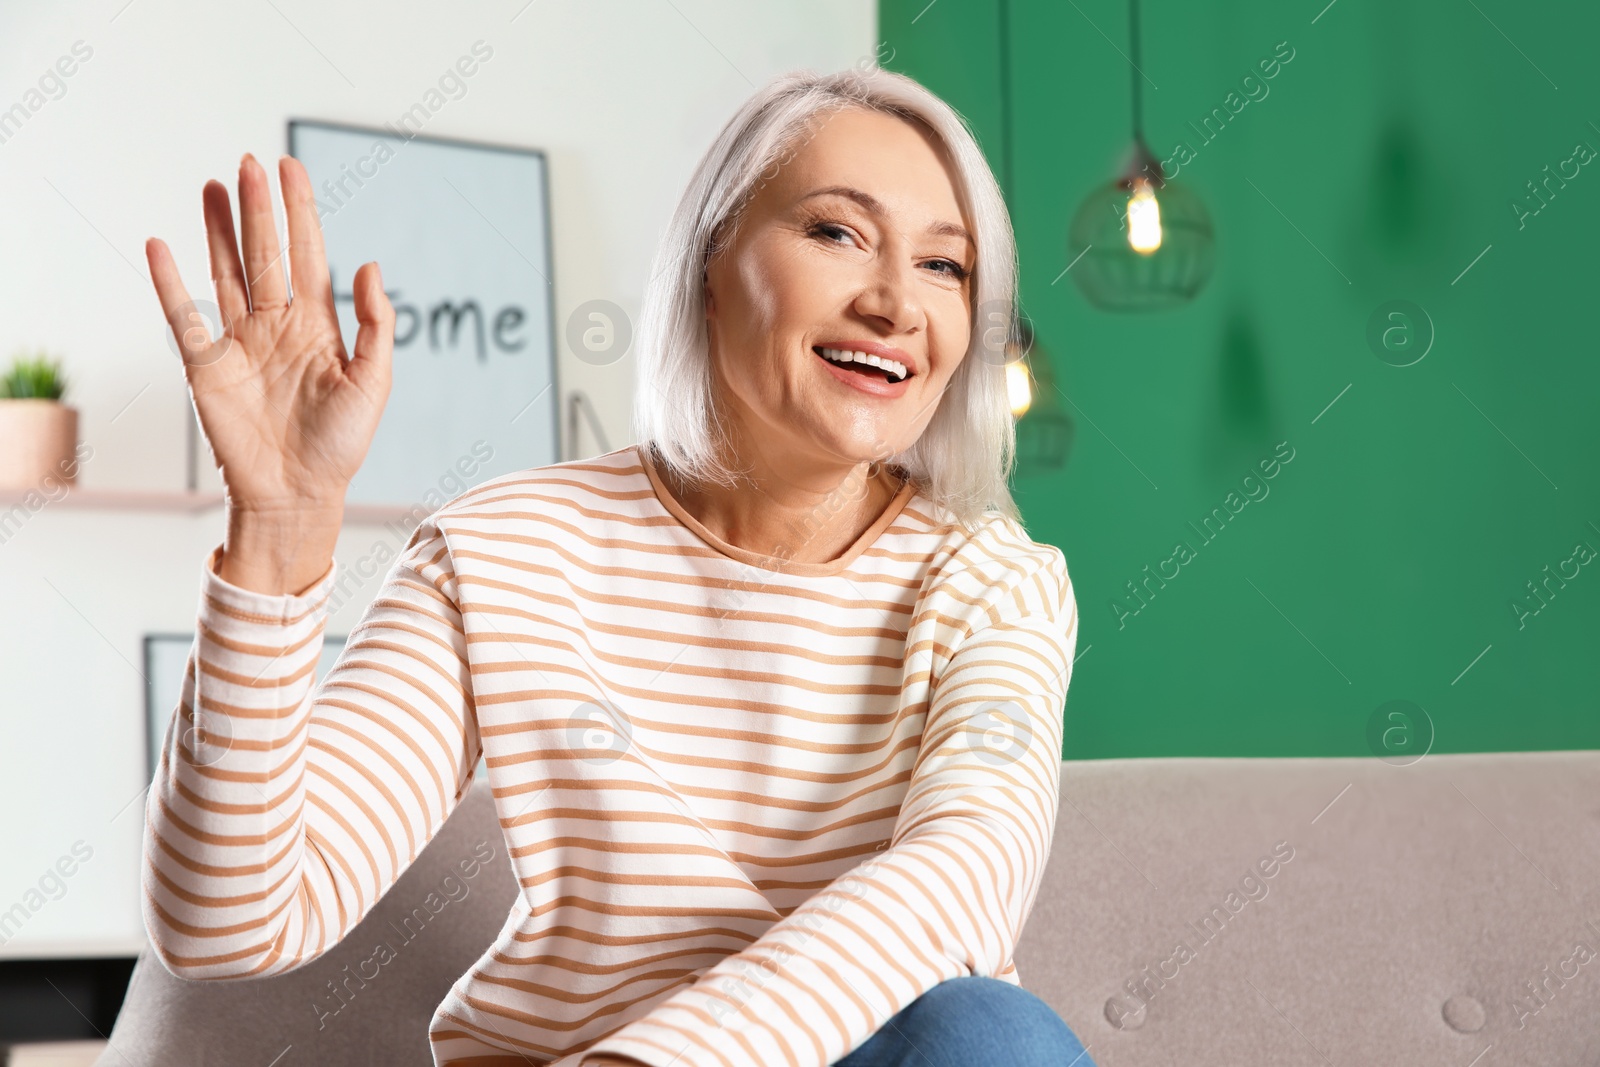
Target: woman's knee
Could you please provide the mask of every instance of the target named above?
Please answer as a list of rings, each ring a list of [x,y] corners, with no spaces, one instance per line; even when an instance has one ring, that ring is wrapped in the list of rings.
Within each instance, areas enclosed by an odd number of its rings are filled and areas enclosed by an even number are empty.
[[[1014,984],[986,976],[965,976],[949,979],[932,988],[909,1007],[903,1025],[906,1038],[939,1066],[1003,1061],[1012,1067],[1094,1067],[1075,1034],[1052,1008],[1033,993]]]

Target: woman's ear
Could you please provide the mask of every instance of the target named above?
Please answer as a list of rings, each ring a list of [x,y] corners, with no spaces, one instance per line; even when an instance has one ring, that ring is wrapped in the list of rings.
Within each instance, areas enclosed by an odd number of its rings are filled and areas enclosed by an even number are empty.
[[[702,259],[702,290],[704,297],[704,310],[709,319],[715,317],[716,306],[710,278],[711,268],[716,262],[724,249],[724,241],[727,235],[728,222],[724,221],[715,227],[711,236],[708,240]]]

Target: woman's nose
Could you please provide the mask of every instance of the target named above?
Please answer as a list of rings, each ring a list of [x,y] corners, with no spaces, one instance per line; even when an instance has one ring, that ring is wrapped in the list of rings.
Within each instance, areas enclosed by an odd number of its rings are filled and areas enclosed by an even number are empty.
[[[923,311],[915,291],[914,266],[895,257],[884,257],[871,271],[856,299],[856,309],[864,315],[882,321],[889,330],[895,333],[909,332],[921,324]]]

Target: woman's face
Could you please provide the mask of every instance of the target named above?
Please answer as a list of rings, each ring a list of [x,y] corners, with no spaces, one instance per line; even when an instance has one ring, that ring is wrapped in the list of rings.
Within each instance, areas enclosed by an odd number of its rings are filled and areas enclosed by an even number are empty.
[[[915,443],[969,346],[970,296],[976,249],[956,194],[954,171],[931,136],[901,118],[855,106],[816,117],[790,157],[764,172],[732,239],[708,264],[706,305],[710,346],[722,410],[735,422],[737,443],[786,468],[803,459],[830,466],[882,459]],[[905,367],[906,379],[857,362],[842,365],[818,353],[821,348],[863,351],[891,358]]]

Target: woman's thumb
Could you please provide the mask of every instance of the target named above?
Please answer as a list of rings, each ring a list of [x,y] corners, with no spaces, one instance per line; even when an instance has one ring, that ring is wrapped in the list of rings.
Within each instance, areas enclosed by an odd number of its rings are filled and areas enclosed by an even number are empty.
[[[369,262],[359,267],[353,282],[354,302],[359,328],[348,373],[362,389],[381,399],[386,399],[391,381],[395,315],[392,306],[383,289],[380,271],[376,262]]]

